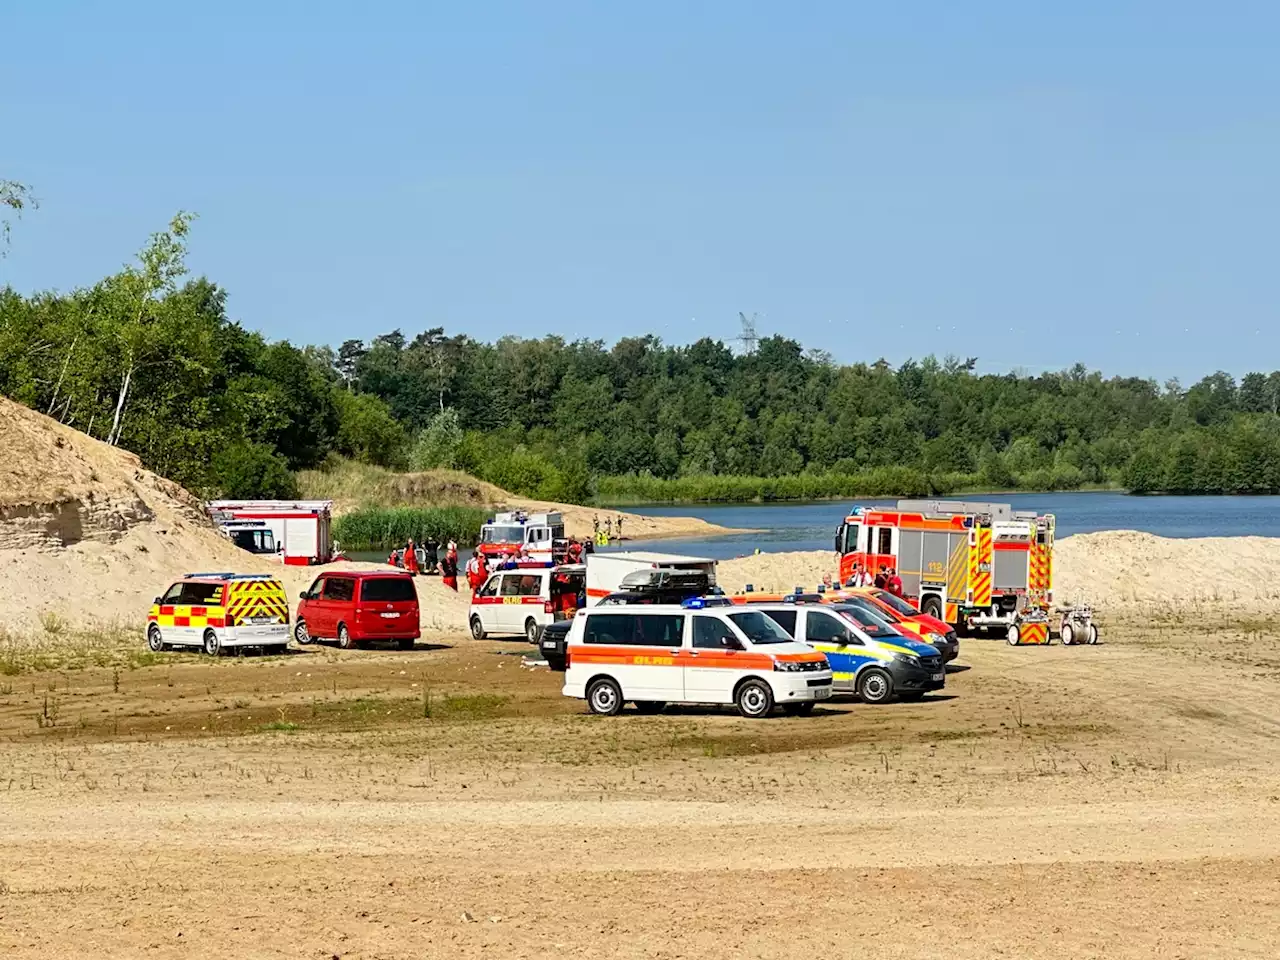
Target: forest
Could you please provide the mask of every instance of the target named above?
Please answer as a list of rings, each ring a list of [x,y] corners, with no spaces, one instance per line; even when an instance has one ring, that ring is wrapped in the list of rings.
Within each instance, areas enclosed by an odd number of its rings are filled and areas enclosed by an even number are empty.
[[[1042,490],[1111,486],[1142,493],[1280,493],[1280,371],[1234,377],[1218,371],[1192,385],[1103,375],[1079,365],[1060,372],[977,374],[974,359],[921,357],[894,365],[879,357],[846,364],[784,336],[768,336],[747,354],[706,337],[688,345],[665,344],[652,335],[615,341],[504,337],[488,344],[425,322],[362,316],[354,326],[390,329],[368,341],[349,339],[336,346],[274,342],[227,316],[225,290],[186,271],[187,239],[197,220],[181,212],[119,272],[67,293],[0,290],[0,393],[138,455],[147,467],[207,496],[295,496],[298,470],[321,468],[340,457],[401,470],[457,468],[519,494],[564,502],[791,499],[1015,489]]]

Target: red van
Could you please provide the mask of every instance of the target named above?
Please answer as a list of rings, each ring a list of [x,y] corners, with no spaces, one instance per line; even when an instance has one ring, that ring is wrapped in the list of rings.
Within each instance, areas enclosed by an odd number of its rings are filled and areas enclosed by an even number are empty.
[[[401,649],[410,649],[420,634],[418,597],[412,577],[408,573],[373,571],[335,571],[321,574],[307,590],[302,592],[295,620],[294,639],[302,646],[321,639],[336,639],[340,647],[350,650],[363,641],[379,640],[396,641]]]

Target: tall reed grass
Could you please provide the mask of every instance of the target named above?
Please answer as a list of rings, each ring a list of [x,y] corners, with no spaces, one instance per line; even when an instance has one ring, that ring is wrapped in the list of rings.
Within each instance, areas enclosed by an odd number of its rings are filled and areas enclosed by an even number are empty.
[[[410,539],[420,543],[431,538],[443,543],[453,539],[463,546],[478,542],[481,527],[491,514],[484,508],[454,506],[450,507],[435,507],[363,508],[334,519],[333,536],[345,550],[379,550],[402,546]]]
[[[909,468],[883,467],[857,474],[807,474],[778,477],[711,475],[664,479],[641,475],[602,477],[598,482],[598,501],[612,504],[676,502],[753,502],[815,500],[840,498],[944,495],[972,484],[977,478],[959,474],[942,475],[925,473]]]

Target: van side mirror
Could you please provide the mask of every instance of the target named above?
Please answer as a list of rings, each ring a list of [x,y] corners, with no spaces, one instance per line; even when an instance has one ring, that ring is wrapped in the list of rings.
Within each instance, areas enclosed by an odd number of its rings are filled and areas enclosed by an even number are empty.
[[[154,599],[154,604],[158,605],[162,604],[163,597],[157,595]]]
[[[741,650],[741,645],[737,639],[730,636],[722,636],[720,642],[721,646],[726,649],[737,650]]]
[[[309,591],[304,590],[299,594],[299,598],[303,600],[307,600],[311,599]]]

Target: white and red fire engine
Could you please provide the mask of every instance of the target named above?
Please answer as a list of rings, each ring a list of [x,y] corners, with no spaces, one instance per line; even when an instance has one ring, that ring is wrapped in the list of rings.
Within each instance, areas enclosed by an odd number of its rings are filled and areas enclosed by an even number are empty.
[[[554,512],[528,514],[523,511],[512,511],[498,514],[482,526],[480,540],[476,550],[486,560],[514,555],[523,551],[532,560],[549,563],[563,561],[568,548],[562,515]]]
[[[277,557],[290,566],[328,563],[332,558],[333,547],[330,532],[332,501],[224,500],[208,502],[207,508],[212,519],[222,533],[238,546],[252,553]]]
[[[955,501],[900,500],[895,507],[855,508],[836,532],[841,582],[847,582],[857,568],[876,574],[884,567],[895,568],[903,583],[903,594],[923,612],[955,626],[960,633],[989,629],[1004,630],[1010,644],[1048,642],[1048,612],[1052,603],[1054,515],[1015,510],[1008,504]]]

